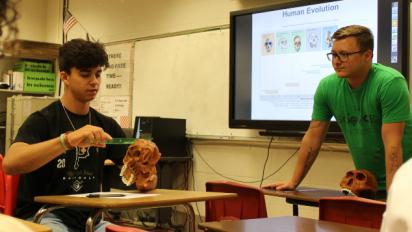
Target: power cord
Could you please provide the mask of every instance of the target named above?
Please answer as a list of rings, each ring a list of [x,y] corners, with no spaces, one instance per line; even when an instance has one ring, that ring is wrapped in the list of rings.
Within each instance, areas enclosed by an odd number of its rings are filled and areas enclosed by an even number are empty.
[[[288,162],[299,150],[300,148],[301,147],[297,148],[293,154],[289,157],[288,158],[281,166],[272,173],[264,178],[265,181],[267,179],[279,172]]]
[[[215,169],[208,163],[194,145],[193,148],[196,152],[201,160],[217,175],[229,180],[235,181],[236,182],[248,184],[257,183],[261,182],[261,179],[257,180],[249,181],[245,181],[237,179],[236,179],[226,176],[219,172]],[[287,159],[279,168],[269,175],[263,178],[264,181],[274,175],[284,167],[292,157],[296,154],[299,149],[299,147],[291,156],[287,158]],[[193,171],[192,170],[193,179],[194,177]]]
[[[193,191],[196,191],[195,185],[196,187],[196,185],[193,167],[192,165],[191,171],[193,183]],[[194,202],[194,203],[196,207],[197,212],[199,217],[199,222],[203,222],[202,218],[201,217],[200,211],[198,206],[198,202]]]
[[[261,189],[262,185],[262,184],[264,180],[264,176],[267,163],[268,159],[270,155],[270,150],[271,144],[273,140],[274,136],[271,136],[267,149],[267,153],[265,161],[263,167],[261,180],[259,186]]]

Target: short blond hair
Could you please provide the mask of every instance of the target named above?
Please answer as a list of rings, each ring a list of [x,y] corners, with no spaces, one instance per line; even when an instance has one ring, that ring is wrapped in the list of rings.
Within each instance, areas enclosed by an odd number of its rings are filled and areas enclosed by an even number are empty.
[[[349,25],[351,26],[346,26],[339,29],[335,32],[332,36],[333,41],[344,39],[348,37],[355,37],[358,43],[360,49],[364,51],[369,50],[369,49],[373,51],[374,45],[374,38],[372,33],[370,29],[366,27],[359,25]]]

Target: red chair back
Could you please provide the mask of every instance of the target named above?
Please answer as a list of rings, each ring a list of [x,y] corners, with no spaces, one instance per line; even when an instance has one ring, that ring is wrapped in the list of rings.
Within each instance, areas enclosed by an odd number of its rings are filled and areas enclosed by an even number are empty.
[[[2,213],[12,216],[13,215],[13,211],[16,205],[17,193],[18,187],[19,175],[9,175],[5,174],[2,168],[3,157],[0,153],[0,209]]]
[[[228,181],[211,181],[206,183],[206,191],[217,192],[236,193],[238,196],[234,198],[223,199],[219,200],[212,200],[206,201],[206,221],[237,220],[242,219],[267,218],[267,213],[264,195],[261,189],[251,186]]]
[[[120,226],[112,224],[113,225],[109,225],[105,228],[105,232],[148,232],[148,231],[136,228],[130,227]]]
[[[382,220],[382,216],[386,208],[386,203],[380,201],[357,197],[347,196],[348,197],[329,197],[321,198],[319,202],[319,220],[323,220],[347,224],[359,226],[363,227],[374,228],[379,229],[381,225]]]
[[[2,169],[2,165],[3,157],[4,156],[0,155],[0,212],[4,213],[5,209],[6,193],[6,181],[5,174]]]

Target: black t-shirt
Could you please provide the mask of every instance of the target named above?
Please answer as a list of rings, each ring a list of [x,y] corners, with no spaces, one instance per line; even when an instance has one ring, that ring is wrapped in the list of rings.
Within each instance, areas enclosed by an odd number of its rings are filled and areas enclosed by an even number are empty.
[[[107,145],[106,148],[101,148],[91,147],[85,151],[78,148],[69,150],[35,171],[25,174],[20,175],[17,201],[15,213],[16,217],[25,218],[32,217],[42,205],[34,202],[33,200],[35,196],[44,195],[58,195],[83,193],[100,191],[100,187],[102,182],[103,167],[105,159],[110,159],[117,164],[121,164],[122,159],[126,152],[128,146],[116,145]],[[60,101],[56,101],[41,110],[34,113],[29,116],[20,128],[16,137],[15,142],[24,142],[30,144],[37,143],[55,138],[65,132],[74,130],[69,120],[64,111]],[[92,125],[101,127],[113,137],[125,137],[124,133],[116,121],[90,108],[90,114],[82,115],[78,115],[66,110],[76,130],[91,122]],[[90,211],[86,209],[70,208],[58,209],[52,212],[59,216],[69,227],[83,231],[85,223]]]

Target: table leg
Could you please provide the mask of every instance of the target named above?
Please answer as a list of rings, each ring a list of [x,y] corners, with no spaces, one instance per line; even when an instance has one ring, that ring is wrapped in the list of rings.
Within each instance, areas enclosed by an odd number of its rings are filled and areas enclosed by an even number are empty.
[[[94,228],[94,224],[97,218],[102,215],[102,214],[104,210],[105,209],[97,209],[99,210],[94,210],[90,215],[86,222],[86,232],[93,232]]]
[[[293,216],[299,216],[298,207],[299,205],[315,207],[319,207],[319,202],[308,201],[304,200],[298,200],[294,199],[286,198],[286,202],[290,204],[292,204],[293,208]]]
[[[37,211],[34,217],[33,222],[36,223],[40,224],[40,222],[45,214],[52,211],[56,209],[63,208],[66,206],[52,206],[48,207],[48,205],[45,205]]]
[[[299,211],[298,206],[297,204],[293,204],[293,216],[299,216],[299,212],[297,211]]]
[[[189,231],[191,232],[195,232],[195,215],[194,210],[191,204],[189,203],[184,203],[183,205],[186,209],[188,213],[189,221]]]

